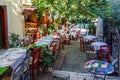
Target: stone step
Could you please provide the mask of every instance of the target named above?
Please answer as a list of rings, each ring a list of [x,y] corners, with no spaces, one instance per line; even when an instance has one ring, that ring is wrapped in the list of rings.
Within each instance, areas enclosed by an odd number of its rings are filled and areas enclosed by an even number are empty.
[[[72,72],[66,71],[54,70],[53,72],[53,76],[59,76],[57,77],[68,78],[65,80],[85,80],[83,79],[88,80],[93,80],[94,79],[94,75],[92,74],[82,73]],[[106,79],[104,80],[120,80],[120,77],[114,76],[106,76]],[[101,78],[105,77],[102,75],[97,75],[97,77],[100,77],[95,80],[103,80]]]

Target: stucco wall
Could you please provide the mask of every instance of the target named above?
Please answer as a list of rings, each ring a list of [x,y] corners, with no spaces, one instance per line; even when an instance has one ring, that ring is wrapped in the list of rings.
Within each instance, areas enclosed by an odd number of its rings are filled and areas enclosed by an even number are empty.
[[[7,14],[8,18],[7,16],[8,22],[8,31],[12,33],[15,33],[21,36],[22,39],[24,36],[24,18],[22,14],[21,15],[22,10],[21,6],[22,8],[22,1],[24,0],[0,0],[0,5],[7,5],[7,9],[8,15]]]

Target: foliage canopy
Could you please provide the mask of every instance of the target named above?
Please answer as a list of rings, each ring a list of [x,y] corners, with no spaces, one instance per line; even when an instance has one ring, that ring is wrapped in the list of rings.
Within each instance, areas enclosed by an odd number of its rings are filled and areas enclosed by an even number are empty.
[[[110,2],[105,0],[32,0],[33,6],[36,6],[38,8],[38,12],[42,14],[46,9],[47,7],[47,10],[55,13],[59,15],[58,16],[59,18],[64,17],[66,17],[68,19],[79,19],[81,16],[87,18],[95,18],[99,16],[103,17],[101,18],[106,18],[111,17],[110,4]]]

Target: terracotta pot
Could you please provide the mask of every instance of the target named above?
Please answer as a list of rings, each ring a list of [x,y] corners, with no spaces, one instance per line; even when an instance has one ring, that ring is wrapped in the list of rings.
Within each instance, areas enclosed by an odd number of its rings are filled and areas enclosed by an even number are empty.
[[[48,20],[48,16],[43,16],[42,18],[42,22],[43,24],[47,24]]]

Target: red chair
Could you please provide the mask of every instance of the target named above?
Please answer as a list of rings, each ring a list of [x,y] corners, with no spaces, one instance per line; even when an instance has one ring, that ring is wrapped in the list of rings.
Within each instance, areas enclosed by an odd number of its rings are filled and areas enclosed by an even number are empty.
[[[80,31],[80,30],[76,32],[75,40],[77,41],[79,39]]]
[[[110,45],[103,45],[105,46],[100,46],[99,55],[98,53],[98,58],[99,60],[103,60],[109,62],[110,64],[111,61],[110,60],[111,50]]]
[[[19,47],[25,47],[26,45],[25,40],[23,39],[21,40],[19,45],[21,46]]]
[[[48,49],[52,51],[52,56],[55,56],[56,54],[57,43],[56,42],[52,42],[51,46],[48,48]]]
[[[54,35],[58,36],[59,34],[56,30],[51,34]]]
[[[33,48],[29,49],[31,50],[31,55],[30,62],[31,76],[32,80],[35,80],[34,75],[36,69],[37,71],[38,76],[39,75],[40,61],[41,48]]]
[[[84,51],[84,38],[82,37],[78,38],[80,39],[80,50]]]
[[[70,35],[69,34],[67,35],[63,35],[62,39],[63,37],[63,44],[71,45],[70,44]]]
[[[30,43],[34,43],[36,38],[36,35],[33,33],[31,33],[30,38]]]
[[[89,41],[85,43],[85,49],[86,53],[90,54],[92,52],[93,54],[94,51],[92,47],[91,48],[91,43],[96,41],[94,40],[89,40]]]
[[[63,36],[60,36],[60,50],[61,48],[64,49],[64,42],[65,36],[61,35]]]

